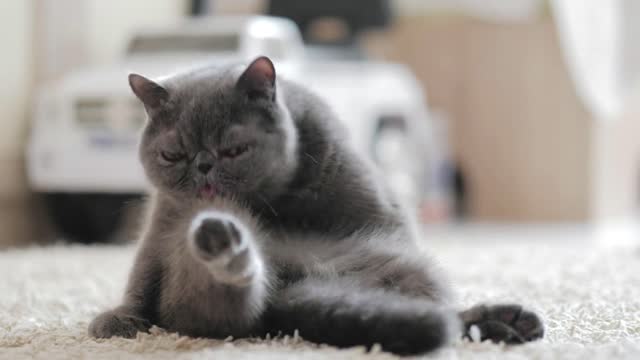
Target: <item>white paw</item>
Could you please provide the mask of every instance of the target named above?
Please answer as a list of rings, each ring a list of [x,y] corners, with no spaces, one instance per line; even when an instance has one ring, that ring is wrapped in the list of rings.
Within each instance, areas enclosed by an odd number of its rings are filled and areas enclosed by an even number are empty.
[[[189,230],[188,238],[190,249],[195,257],[204,263],[218,281],[239,286],[247,286],[263,266],[250,245],[251,240],[249,231],[236,219],[230,215],[213,211],[208,211],[200,214],[193,220]]]

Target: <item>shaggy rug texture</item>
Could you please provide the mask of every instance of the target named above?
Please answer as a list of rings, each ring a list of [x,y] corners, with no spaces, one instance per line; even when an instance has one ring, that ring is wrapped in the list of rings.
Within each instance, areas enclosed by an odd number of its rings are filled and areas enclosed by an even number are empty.
[[[530,229],[473,227],[462,230],[442,229],[428,232],[424,245],[440,262],[456,289],[460,308],[482,301],[514,301],[526,304],[543,315],[547,328],[545,340],[513,347],[460,340],[450,346],[424,357],[434,359],[640,359],[640,249],[637,241],[623,242],[619,233],[598,234],[586,229]],[[156,328],[131,340],[120,339],[96,340],[87,336],[87,324],[97,313],[117,304],[121,296],[135,250],[134,246],[55,246],[0,251],[0,359],[36,358],[57,359],[80,358],[100,359],[137,358],[162,359],[330,359],[388,359],[396,358],[375,348],[367,354],[361,347],[343,350],[308,343],[298,336],[273,339],[237,339],[216,340],[181,337]]]

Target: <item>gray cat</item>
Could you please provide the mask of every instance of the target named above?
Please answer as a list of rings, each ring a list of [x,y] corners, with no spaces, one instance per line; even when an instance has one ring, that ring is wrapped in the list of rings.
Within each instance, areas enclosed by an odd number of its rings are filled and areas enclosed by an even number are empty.
[[[481,338],[517,344],[543,336],[543,325],[537,316],[518,305],[480,305],[458,314],[451,309],[447,286],[435,267],[419,250],[412,226],[372,169],[351,150],[335,117],[319,98],[296,84],[277,78],[272,61],[262,56],[246,67],[234,66],[196,69],[155,82],[137,74],[129,75],[130,87],[144,105],[150,119],[143,133],[139,155],[147,176],[155,188],[148,225],[132,270],[123,304],[98,316],[89,326],[90,335],[104,339],[113,336],[134,337],[138,331],[147,331],[152,324],[193,337],[238,337],[299,333],[304,339],[341,347],[380,344],[383,349],[399,354],[415,354],[433,350],[457,336],[467,336],[475,324]]]

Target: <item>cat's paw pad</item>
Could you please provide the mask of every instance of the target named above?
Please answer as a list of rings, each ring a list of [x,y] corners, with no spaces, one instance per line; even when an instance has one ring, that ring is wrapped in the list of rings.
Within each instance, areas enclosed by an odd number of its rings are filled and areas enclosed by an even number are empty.
[[[465,326],[465,337],[483,341],[488,339],[494,342],[503,342],[507,344],[519,344],[539,339],[544,336],[544,326],[540,318],[534,313],[525,309],[521,306],[516,304],[485,305],[481,304],[459,314]]]
[[[190,246],[195,257],[204,262],[216,278],[222,282],[238,285],[247,285],[253,277],[257,266],[256,261],[249,246],[248,235],[234,219],[211,213],[204,213],[195,218],[190,229],[189,238]]]
[[[190,240],[197,256],[203,260],[209,262],[215,262],[224,263],[229,262],[232,257],[245,250],[247,247],[237,226],[230,219],[222,219],[211,217],[207,217],[194,220],[195,223],[190,235]]]
[[[108,311],[101,314],[90,323],[88,331],[90,336],[97,338],[108,338],[115,337],[134,338],[138,332],[147,332],[151,326],[150,322],[140,317],[123,313],[116,311]]]

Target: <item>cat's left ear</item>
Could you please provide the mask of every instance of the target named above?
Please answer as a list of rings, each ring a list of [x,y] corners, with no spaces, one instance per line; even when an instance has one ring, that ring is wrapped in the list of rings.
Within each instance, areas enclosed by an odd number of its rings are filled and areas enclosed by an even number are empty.
[[[247,68],[239,78],[236,84],[236,88],[246,93],[249,99],[267,99],[273,101],[275,100],[276,90],[275,86],[276,78],[275,68],[271,60],[265,56],[261,56],[254,60]]]

